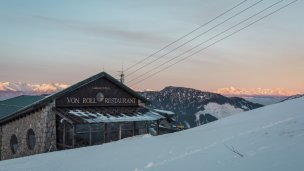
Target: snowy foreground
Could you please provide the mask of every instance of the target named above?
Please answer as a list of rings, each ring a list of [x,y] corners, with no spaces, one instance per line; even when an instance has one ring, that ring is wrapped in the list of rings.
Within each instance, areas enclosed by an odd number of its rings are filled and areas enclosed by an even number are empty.
[[[98,146],[49,153],[16,159],[3,161],[0,162],[0,170],[11,171],[17,170],[50,171],[83,170],[135,171],[146,170],[169,171],[199,171],[203,170],[210,171],[272,171],[299,171],[304,169],[304,98],[300,98],[238,114],[198,127],[177,133],[154,137],[148,135],[130,138],[119,141]]]

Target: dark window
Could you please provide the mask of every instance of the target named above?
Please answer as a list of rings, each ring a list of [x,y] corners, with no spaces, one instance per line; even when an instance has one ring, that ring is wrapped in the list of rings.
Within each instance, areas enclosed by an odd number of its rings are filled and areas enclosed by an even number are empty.
[[[91,145],[95,145],[102,144],[104,141],[103,135],[104,137],[103,132],[92,132],[91,135]]]
[[[77,133],[76,136],[76,145],[77,147],[81,147],[90,145],[90,136],[89,132],[85,133]]]
[[[28,148],[32,150],[33,149],[34,149],[36,143],[36,139],[34,131],[31,129],[29,129],[27,133],[27,140]]]
[[[70,124],[65,124],[65,145],[70,146],[74,145],[73,144],[73,126]]]
[[[92,145],[102,144],[104,141],[104,124],[99,123],[97,124],[80,124],[76,126],[76,146],[79,147],[87,146]]]
[[[91,124],[91,145],[93,145],[102,144],[104,141],[104,124]]]
[[[12,153],[15,154],[19,148],[18,140],[15,134],[14,133],[11,137],[10,144]]]
[[[80,124],[76,126],[76,145],[77,147],[81,147],[90,145],[90,128],[88,124]]]
[[[114,141],[120,140],[119,139],[119,123],[108,123],[107,127],[108,135],[108,140],[109,142]]]
[[[136,122],[135,125],[135,135],[137,135],[146,134],[147,132],[147,122],[143,121],[141,122]]]
[[[124,122],[126,123],[121,123],[121,139],[133,136],[133,130],[134,126],[133,122]]]

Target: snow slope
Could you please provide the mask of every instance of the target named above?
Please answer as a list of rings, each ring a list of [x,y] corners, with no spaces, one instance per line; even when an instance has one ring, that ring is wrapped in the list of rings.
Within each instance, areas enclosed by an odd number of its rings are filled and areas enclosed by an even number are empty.
[[[195,113],[197,121],[198,119],[199,121],[199,116],[202,114],[210,114],[219,119],[226,117],[242,112],[244,112],[244,110],[240,108],[236,108],[236,107],[231,105],[227,103],[221,105],[217,103],[208,103],[208,104],[204,106],[204,108],[205,110]]]
[[[81,170],[126,171],[144,171],[148,170],[163,171],[200,171],[202,170],[213,171],[298,171],[303,170],[304,166],[303,157],[304,159],[304,97],[292,100],[237,114],[208,124],[184,131],[160,136],[153,137],[148,135],[126,139],[112,143],[84,148],[43,154],[0,162],[0,170],[7,170],[14,171],[19,170],[46,171]]]

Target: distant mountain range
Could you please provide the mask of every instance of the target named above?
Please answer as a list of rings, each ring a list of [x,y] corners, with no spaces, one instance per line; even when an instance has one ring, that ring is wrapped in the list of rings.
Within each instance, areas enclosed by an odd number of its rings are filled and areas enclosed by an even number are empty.
[[[151,101],[151,107],[165,110],[169,110],[174,112],[178,115],[177,122],[184,124],[188,127],[194,127],[200,125],[222,118],[241,112],[250,110],[261,107],[264,105],[250,102],[238,97],[226,97],[219,94],[207,92],[202,91],[189,88],[179,87],[175,87],[169,86],[160,91],[151,91],[141,92],[142,95],[147,98]]]

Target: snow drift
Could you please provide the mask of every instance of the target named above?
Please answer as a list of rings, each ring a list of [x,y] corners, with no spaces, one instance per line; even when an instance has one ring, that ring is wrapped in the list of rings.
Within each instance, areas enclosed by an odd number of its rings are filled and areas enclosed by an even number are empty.
[[[53,171],[68,170],[92,170],[125,171],[143,171],[147,170],[168,171],[172,170],[177,171],[199,171],[204,170],[213,171],[217,171],[221,170],[226,171],[268,171],[272,170],[279,171],[294,171],[303,170],[304,166],[304,149],[303,145],[304,139],[304,97],[237,114],[208,124],[184,131],[155,137],[147,135],[139,137],[128,138],[120,141],[97,146],[83,148],[43,154],[0,162],[0,170],[8,170],[12,171],[23,170],[30,170],[34,171],[47,170]]]

